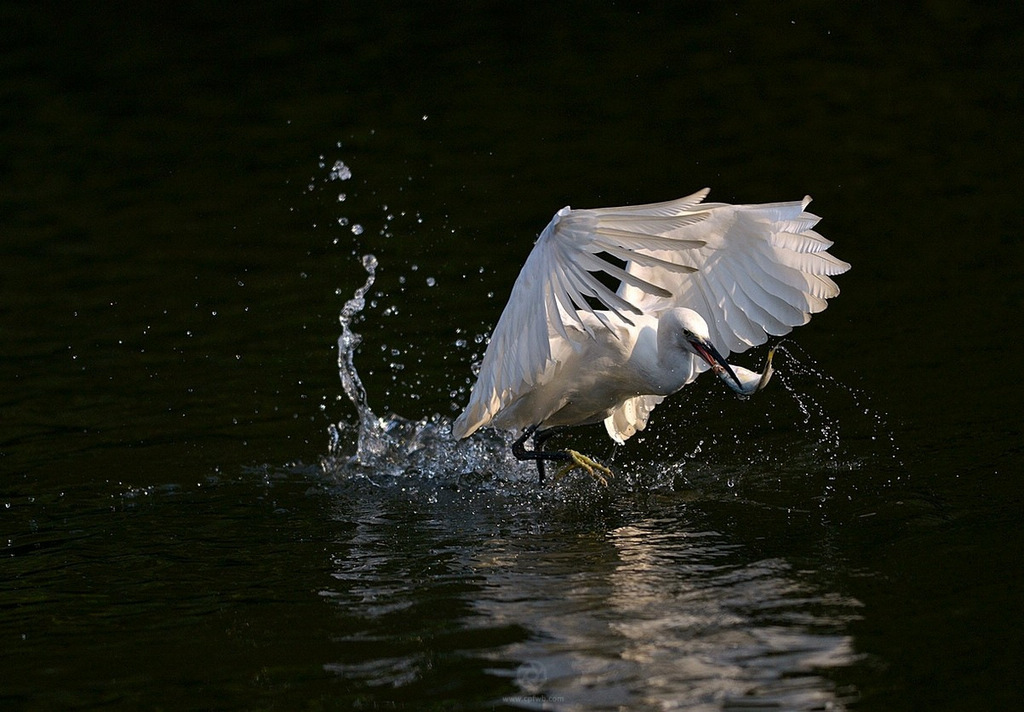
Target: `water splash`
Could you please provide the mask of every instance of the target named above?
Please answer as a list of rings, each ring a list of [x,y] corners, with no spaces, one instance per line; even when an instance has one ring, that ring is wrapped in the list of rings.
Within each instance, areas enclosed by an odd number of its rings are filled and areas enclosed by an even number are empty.
[[[493,431],[459,443],[451,437],[451,421],[439,415],[417,420],[410,420],[394,414],[384,417],[376,416],[369,404],[366,391],[353,361],[362,337],[352,329],[353,322],[365,307],[367,293],[374,283],[378,262],[371,253],[362,257],[362,264],[367,273],[367,280],[344,305],[339,316],[342,332],[338,340],[338,369],[344,392],[357,411],[357,420],[354,425],[343,422],[329,426],[329,452],[320,465],[329,474],[355,474],[375,480],[413,474],[431,478],[474,475],[485,478],[497,475],[522,479],[521,469],[508,452],[509,442],[503,434]],[[355,430],[355,452],[350,454],[351,440],[348,434]]]
[[[870,450],[874,455],[889,460],[895,465],[902,466],[895,434],[889,426],[886,415],[872,405],[869,395],[840,381],[822,369],[805,350],[787,338],[774,347],[786,355],[786,365],[779,380],[801,413],[804,426],[817,437],[818,441],[836,465],[843,458],[846,443],[865,438],[877,445]]]
[[[367,457],[378,449],[372,435],[378,426],[378,419],[369,407],[365,388],[354,365],[354,353],[363,338],[352,330],[352,322],[365,307],[365,295],[372,286],[376,278],[377,259],[373,254],[367,254],[362,257],[362,264],[367,273],[367,278],[363,286],[357,289],[351,299],[347,300],[340,313],[339,320],[342,330],[338,340],[338,362],[339,374],[345,394],[356,408],[358,416],[358,437],[356,457]],[[336,429],[332,431],[331,445],[333,451],[340,443],[340,434]]]

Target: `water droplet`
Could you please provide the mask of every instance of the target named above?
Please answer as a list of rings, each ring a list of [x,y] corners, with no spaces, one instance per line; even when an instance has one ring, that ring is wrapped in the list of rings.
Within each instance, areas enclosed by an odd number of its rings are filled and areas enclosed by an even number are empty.
[[[348,166],[346,166],[344,162],[339,160],[335,162],[329,175],[329,180],[348,180],[353,176]]]

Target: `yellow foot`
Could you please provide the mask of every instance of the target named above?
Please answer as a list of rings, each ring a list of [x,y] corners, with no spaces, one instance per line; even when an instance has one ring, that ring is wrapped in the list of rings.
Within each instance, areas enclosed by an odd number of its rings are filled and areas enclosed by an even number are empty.
[[[564,451],[570,456],[570,461],[557,472],[554,478],[556,482],[573,470],[578,469],[584,470],[600,484],[604,486],[609,486],[606,477],[613,477],[613,473],[611,469],[574,450],[569,449]]]

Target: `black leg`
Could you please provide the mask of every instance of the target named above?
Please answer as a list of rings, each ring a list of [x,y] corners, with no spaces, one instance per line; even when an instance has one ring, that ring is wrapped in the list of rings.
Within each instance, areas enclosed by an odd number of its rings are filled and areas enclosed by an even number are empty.
[[[545,442],[553,436],[565,430],[565,426],[555,426],[544,430],[535,431],[533,438],[535,451],[541,451]]]
[[[544,451],[544,444],[553,436],[565,430],[564,426],[556,426],[543,430],[538,430],[534,432],[533,439],[533,452],[540,454],[548,454],[552,456],[549,459],[564,461],[569,459],[564,451]],[[539,482],[543,484],[545,477],[545,458],[540,457],[536,460],[539,476]]]
[[[538,453],[542,452],[543,444],[550,436],[550,429],[542,431],[535,430],[532,437],[533,447],[533,452]],[[545,460],[539,457],[535,460],[538,472],[538,480],[539,484],[543,485],[545,478]]]
[[[538,431],[538,426],[535,425],[524,429],[523,434],[512,444],[512,453],[519,460],[534,460],[537,465],[540,485],[544,483],[545,475],[544,462],[548,460],[555,461],[566,461],[570,459],[569,454],[564,451],[546,451],[542,449],[544,443],[563,428],[556,427]],[[533,441],[533,450],[528,450],[524,447],[525,443],[532,435]]]

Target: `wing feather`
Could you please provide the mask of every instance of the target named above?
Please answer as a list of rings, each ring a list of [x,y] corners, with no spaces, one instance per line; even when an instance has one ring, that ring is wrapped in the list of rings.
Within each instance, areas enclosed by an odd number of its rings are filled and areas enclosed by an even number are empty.
[[[605,237],[615,238],[615,242],[607,243],[612,245],[620,244],[624,241],[631,243],[637,248],[671,250],[678,250],[703,247],[705,243],[701,240],[678,238],[667,235],[653,235],[635,230],[628,230],[602,226],[595,228],[595,234]]]
[[[662,297],[671,297],[670,292],[635,275],[591,253],[581,253],[580,258],[581,264],[590,271],[602,271],[616,279],[622,282],[638,288],[647,293]],[[640,313],[637,308],[629,303],[628,310],[634,313]]]
[[[705,188],[685,197],[668,201],[648,204],[592,209],[593,213],[608,215],[639,215],[662,216],[678,215],[690,211],[700,204],[708,194],[710,189]]]
[[[634,262],[639,265],[677,273],[693,273],[697,268],[684,264],[675,262],[657,257],[650,253],[644,253],[612,245],[607,245],[602,250],[613,256],[627,262]]]
[[[755,320],[763,325],[763,330],[769,334],[785,333],[789,328],[806,323],[807,295],[768,275],[762,280],[753,279],[749,276],[754,272],[759,262],[750,259],[723,262],[723,270],[749,300],[749,311]],[[754,343],[763,343],[763,339]],[[774,325],[774,330],[769,325]]]
[[[605,419],[604,423],[609,436],[617,443],[622,443],[637,432],[645,428],[650,414],[654,407],[664,400],[663,396],[647,395],[649,396],[636,396],[625,401],[610,415]]]

